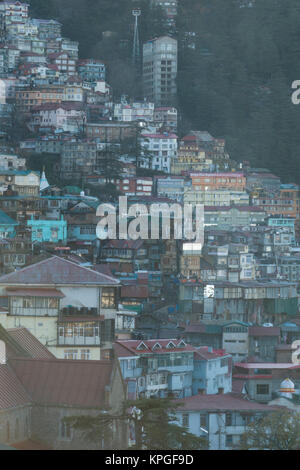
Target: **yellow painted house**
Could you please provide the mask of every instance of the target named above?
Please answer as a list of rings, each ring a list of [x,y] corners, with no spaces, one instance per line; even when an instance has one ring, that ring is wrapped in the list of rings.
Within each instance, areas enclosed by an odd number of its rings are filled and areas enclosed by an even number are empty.
[[[117,303],[120,281],[112,277],[87,268],[59,257],[55,256],[26,267],[18,271],[0,277],[0,296],[7,300],[7,308],[0,309],[0,324],[6,328],[25,327],[58,358],[73,359],[102,359],[109,358],[115,334],[115,320],[117,312]]]

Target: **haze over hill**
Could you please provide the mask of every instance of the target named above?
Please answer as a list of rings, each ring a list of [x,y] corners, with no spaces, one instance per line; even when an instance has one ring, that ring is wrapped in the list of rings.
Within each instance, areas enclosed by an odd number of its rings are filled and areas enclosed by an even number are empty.
[[[237,0],[180,0],[176,29],[172,34],[179,40],[178,102],[181,119],[181,133],[190,128],[205,129],[213,134],[226,139],[228,151],[233,159],[238,161],[249,160],[252,165],[270,168],[287,182],[300,182],[298,156],[300,140],[299,128],[300,108],[291,103],[291,83],[300,77],[300,33],[299,29],[300,13],[300,3],[294,0],[266,0],[250,4]],[[65,35],[80,42],[80,55],[104,59],[108,65],[108,79],[114,89],[115,95],[140,93],[140,88],[130,63],[133,34],[132,7],[141,6],[142,10],[140,37],[142,41],[169,32],[161,8],[151,9],[147,0],[136,1],[128,0],[52,0],[46,1],[30,0],[32,16],[59,19],[63,24],[63,31]],[[108,31],[114,34],[102,34]]]

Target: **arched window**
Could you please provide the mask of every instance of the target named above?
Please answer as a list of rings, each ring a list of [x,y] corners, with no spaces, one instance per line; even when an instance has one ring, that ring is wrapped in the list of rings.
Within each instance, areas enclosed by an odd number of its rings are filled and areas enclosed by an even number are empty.
[[[27,415],[25,419],[24,432],[24,436],[27,437],[28,437],[29,432],[28,421],[28,417]]]
[[[16,418],[15,425],[15,438],[16,440],[19,439],[19,420],[20,419]]]
[[[4,342],[5,341],[0,341],[0,364],[5,364],[6,362],[6,346]]]
[[[9,442],[10,442],[10,425],[8,421],[6,424],[6,441]]]

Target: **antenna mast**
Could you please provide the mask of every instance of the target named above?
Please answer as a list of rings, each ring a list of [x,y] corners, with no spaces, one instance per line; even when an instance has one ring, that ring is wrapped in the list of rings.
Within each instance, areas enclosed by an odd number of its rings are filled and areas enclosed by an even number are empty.
[[[138,67],[140,63],[140,43],[139,39],[138,22],[138,18],[141,14],[141,10],[139,9],[134,9],[136,10],[132,10],[132,14],[135,18],[134,35],[133,49],[132,60],[134,65]]]

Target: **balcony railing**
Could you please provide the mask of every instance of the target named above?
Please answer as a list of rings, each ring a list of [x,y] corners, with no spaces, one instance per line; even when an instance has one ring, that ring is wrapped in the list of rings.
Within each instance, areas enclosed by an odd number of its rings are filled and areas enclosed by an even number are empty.
[[[99,327],[88,327],[86,328],[82,327],[80,328],[76,327],[72,328],[64,327],[58,327],[58,345],[70,345],[74,346],[78,345],[91,346],[100,346],[100,331]]]
[[[41,307],[34,308],[16,307],[12,307],[11,311],[11,315],[22,316],[51,316],[53,317],[58,316],[58,309],[56,308],[39,308]]]

